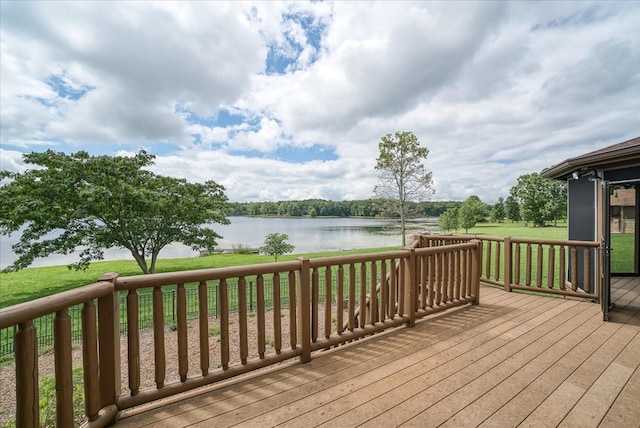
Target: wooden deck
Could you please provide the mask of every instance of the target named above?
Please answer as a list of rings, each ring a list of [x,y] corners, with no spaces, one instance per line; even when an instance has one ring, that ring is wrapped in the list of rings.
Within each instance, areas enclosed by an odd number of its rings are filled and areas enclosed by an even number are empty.
[[[306,364],[291,364],[216,386],[198,394],[192,393],[155,406],[152,410],[131,412],[117,424],[124,427],[245,426],[288,426],[297,427],[326,426],[420,426],[491,426],[500,427],[523,426],[591,426],[640,427],[640,278],[614,278],[612,298],[617,308],[610,313],[610,322],[603,322],[599,304],[584,301],[529,295],[482,286],[481,304],[443,313],[420,322],[413,329],[403,328],[327,352]]]

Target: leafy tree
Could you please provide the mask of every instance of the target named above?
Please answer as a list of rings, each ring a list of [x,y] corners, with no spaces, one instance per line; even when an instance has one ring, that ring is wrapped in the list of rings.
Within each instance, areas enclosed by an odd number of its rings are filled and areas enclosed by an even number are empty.
[[[278,257],[284,254],[292,252],[295,248],[294,246],[285,242],[288,238],[288,234],[274,233],[270,233],[265,237],[264,246],[259,248],[259,252],[266,255],[274,256],[276,263],[278,258]]]
[[[465,229],[465,233],[468,233],[468,229],[472,227],[476,224],[476,214],[473,202],[468,203],[465,201],[458,211],[458,220],[459,226]]]
[[[458,227],[458,208],[452,208],[447,210],[440,215],[438,219],[438,225],[441,230],[445,232],[453,231],[457,231]]]
[[[534,226],[544,226],[546,222],[559,218],[566,209],[566,185],[544,177],[537,173],[532,173],[518,177],[518,183],[510,189],[510,193],[519,204],[522,217],[525,222],[531,221]]]
[[[432,172],[426,172],[423,163],[427,158],[429,152],[426,147],[422,147],[416,136],[411,132],[396,132],[395,135],[388,134],[382,137],[379,145],[379,155],[376,161],[375,169],[379,171],[379,183],[374,190],[374,194],[382,203],[383,214],[389,216],[399,216],[401,223],[402,245],[406,246],[406,220],[409,214],[410,202],[428,198],[434,193],[432,186]]]
[[[491,210],[490,219],[495,222],[502,222],[505,218],[506,214],[505,213],[505,209],[504,198],[500,197],[497,202],[493,206]]]
[[[506,198],[505,203],[505,210],[506,218],[510,219],[513,222],[517,222],[521,220],[520,207],[517,201],[514,197],[510,195]]]
[[[0,189],[0,233],[9,234],[23,228],[20,241],[11,248],[19,258],[7,269],[14,270],[28,267],[37,257],[45,257],[53,253],[70,254],[79,249],[79,261],[68,266],[77,269],[86,268],[90,262],[104,258],[103,249],[115,247],[128,249],[144,273],[153,273],[160,250],[172,242],[180,242],[196,250],[214,250],[218,236],[208,225],[212,223],[227,224],[226,214],[229,208],[223,187],[212,181],[191,184],[187,180],[157,175],[146,169],[153,163],[154,156],[143,151],[132,157],[91,156],[83,151],[68,155],[49,150],[43,153],[31,153],[23,156],[25,163],[37,167],[22,173],[0,171],[0,179],[6,179],[6,183]]]

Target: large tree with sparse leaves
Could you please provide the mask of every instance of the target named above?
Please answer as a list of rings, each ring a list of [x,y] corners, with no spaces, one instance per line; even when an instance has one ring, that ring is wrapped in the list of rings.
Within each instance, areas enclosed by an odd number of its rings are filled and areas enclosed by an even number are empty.
[[[424,200],[430,197],[434,192],[432,185],[432,173],[425,170],[424,163],[428,156],[429,150],[421,145],[415,134],[411,132],[397,132],[393,135],[389,134],[382,137],[379,145],[379,155],[377,159],[375,168],[379,173],[379,183],[374,190],[374,196],[380,203],[381,211],[388,216],[399,217],[401,223],[402,245],[406,246],[406,222],[409,212],[410,202]]]
[[[87,267],[91,261],[103,259],[105,248],[123,248],[129,250],[143,273],[154,273],[159,252],[166,246],[174,242],[188,245],[194,250],[214,250],[220,237],[211,227],[212,223],[227,224],[228,203],[223,187],[213,181],[202,183],[191,183],[184,179],[156,175],[148,169],[153,163],[154,156],[143,151],[133,156],[92,156],[83,151],[72,154],[49,151],[42,153],[31,153],[23,156],[24,162],[35,167],[22,173],[6,171],[0,172],[3,184],[0,188],[0,232],[4,235],[22,230],[20,241],[11,248],[18,257],[8,269],[15,270],[28,267],[35,259],[56,253],[69,254],[79,251],[79,260],[68,267],[78,269]]]

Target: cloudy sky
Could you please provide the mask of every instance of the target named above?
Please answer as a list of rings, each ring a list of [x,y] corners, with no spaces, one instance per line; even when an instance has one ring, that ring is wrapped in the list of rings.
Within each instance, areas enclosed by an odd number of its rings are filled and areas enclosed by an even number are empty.
[[[490,203],[507,194],[519,175],[537,171],[569,158],[640,135],[640,3],[631,1],[579,2],[303,2],[287,3],[265,2],[66,2],[4,1],[0,2],[1,168],[22,171],[21,154],[49,149],[68,153],[85,150],[92,154],[128,154],[144,149],[157,155],[154,172],[199,181],[212,179],[224,185],[231,202],[321,198],[335,200],[369,198],[377,181],[374,165],[381,136],[398,131],[413,131],[430,151],[425,167],[433,172],[436,200],[462,200],[473,194]]]

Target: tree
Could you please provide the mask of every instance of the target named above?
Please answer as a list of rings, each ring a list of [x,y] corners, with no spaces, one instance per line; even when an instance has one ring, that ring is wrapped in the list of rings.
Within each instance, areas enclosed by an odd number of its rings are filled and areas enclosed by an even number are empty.
[[[505,210],[506,218],[510,219],[513,222],[517,222],[521,220],[520,207],[517,201],[514,197],[510,195],[506,198],[505,203]]]
[[[396,132],[394,136],[390,134],[383,136],[379,145],[379,156],[376,160],[375,169],[379,171],[379,183],[374,190],[375,197],[381,202],[383,209],[383,215],[400,217],[403,248],[406,244],[406,220],[409,213],[410,202],[426,199],[434,193],[432,186],[432,172],[426,172],[423,163],[427,158],[429,152],[427,148],[421,146],[416,136],[411,132]]]
[[[458,220],[459,226],[465,229],[465,233],[468,233],[468,229],[472,227],[476,224],[476,217],[473,205],[465,202],[460,208],[458,214]]]
[[[43,153],[33,153],[22,156],[25,163],[37,167],[21,173],[2,171],[0,175],[7,182],[0,189],[0,233],[6,235],[23,228],[19,242],[11,248],[19,258],[7,269],[14,270],[28,267],[37,257],[45,257],[53,253],[70,254],[79,249],[79,260],[68,268],[85,269],[91,261],[103,259],[105,249],[116,247],[128,249],[144,273],[154,273],[159,252],[168,244],[176,242],[190,246],[194,250],[214,250],[218,236],[210,227],[211,223],[228,224],[226,216],[229,208],[223,187],[213,181],[202,183],[190,183],[183,179],[157,175],[146,169],[152,164],[155,156],[142,151],[132,157],[91,156],[82,151],[69,155],[49,150]]]
[[[532,173],[518,177],[518,183],[510,189],[510,193],[520,206],[521,215],[525,222],[531,221],[534,226],[544,226],[546,222],[560,218],[566,210],[566,185],[544,177],[537,173]]]
[[[458,225],[458,208],[452,208],[447,210],[440,215],[438,219],[438,225],[441,230],[445,232],[453,231],[457,231]]]
[[[288,234],[274,233],[270,233],[265,237],[264,246],[259,248],[259,252],[266,255],[274,256],[276,263],[278,258],[278,257],[284,254],[292,252],[295,248],[294,246],[285,242],[288,238]]]
[[[499,223],[503,221],[506,215],[505,214],[505,207],[504,200],[501,196],[493,206],[491,210],[490,219],[495,222]]]

